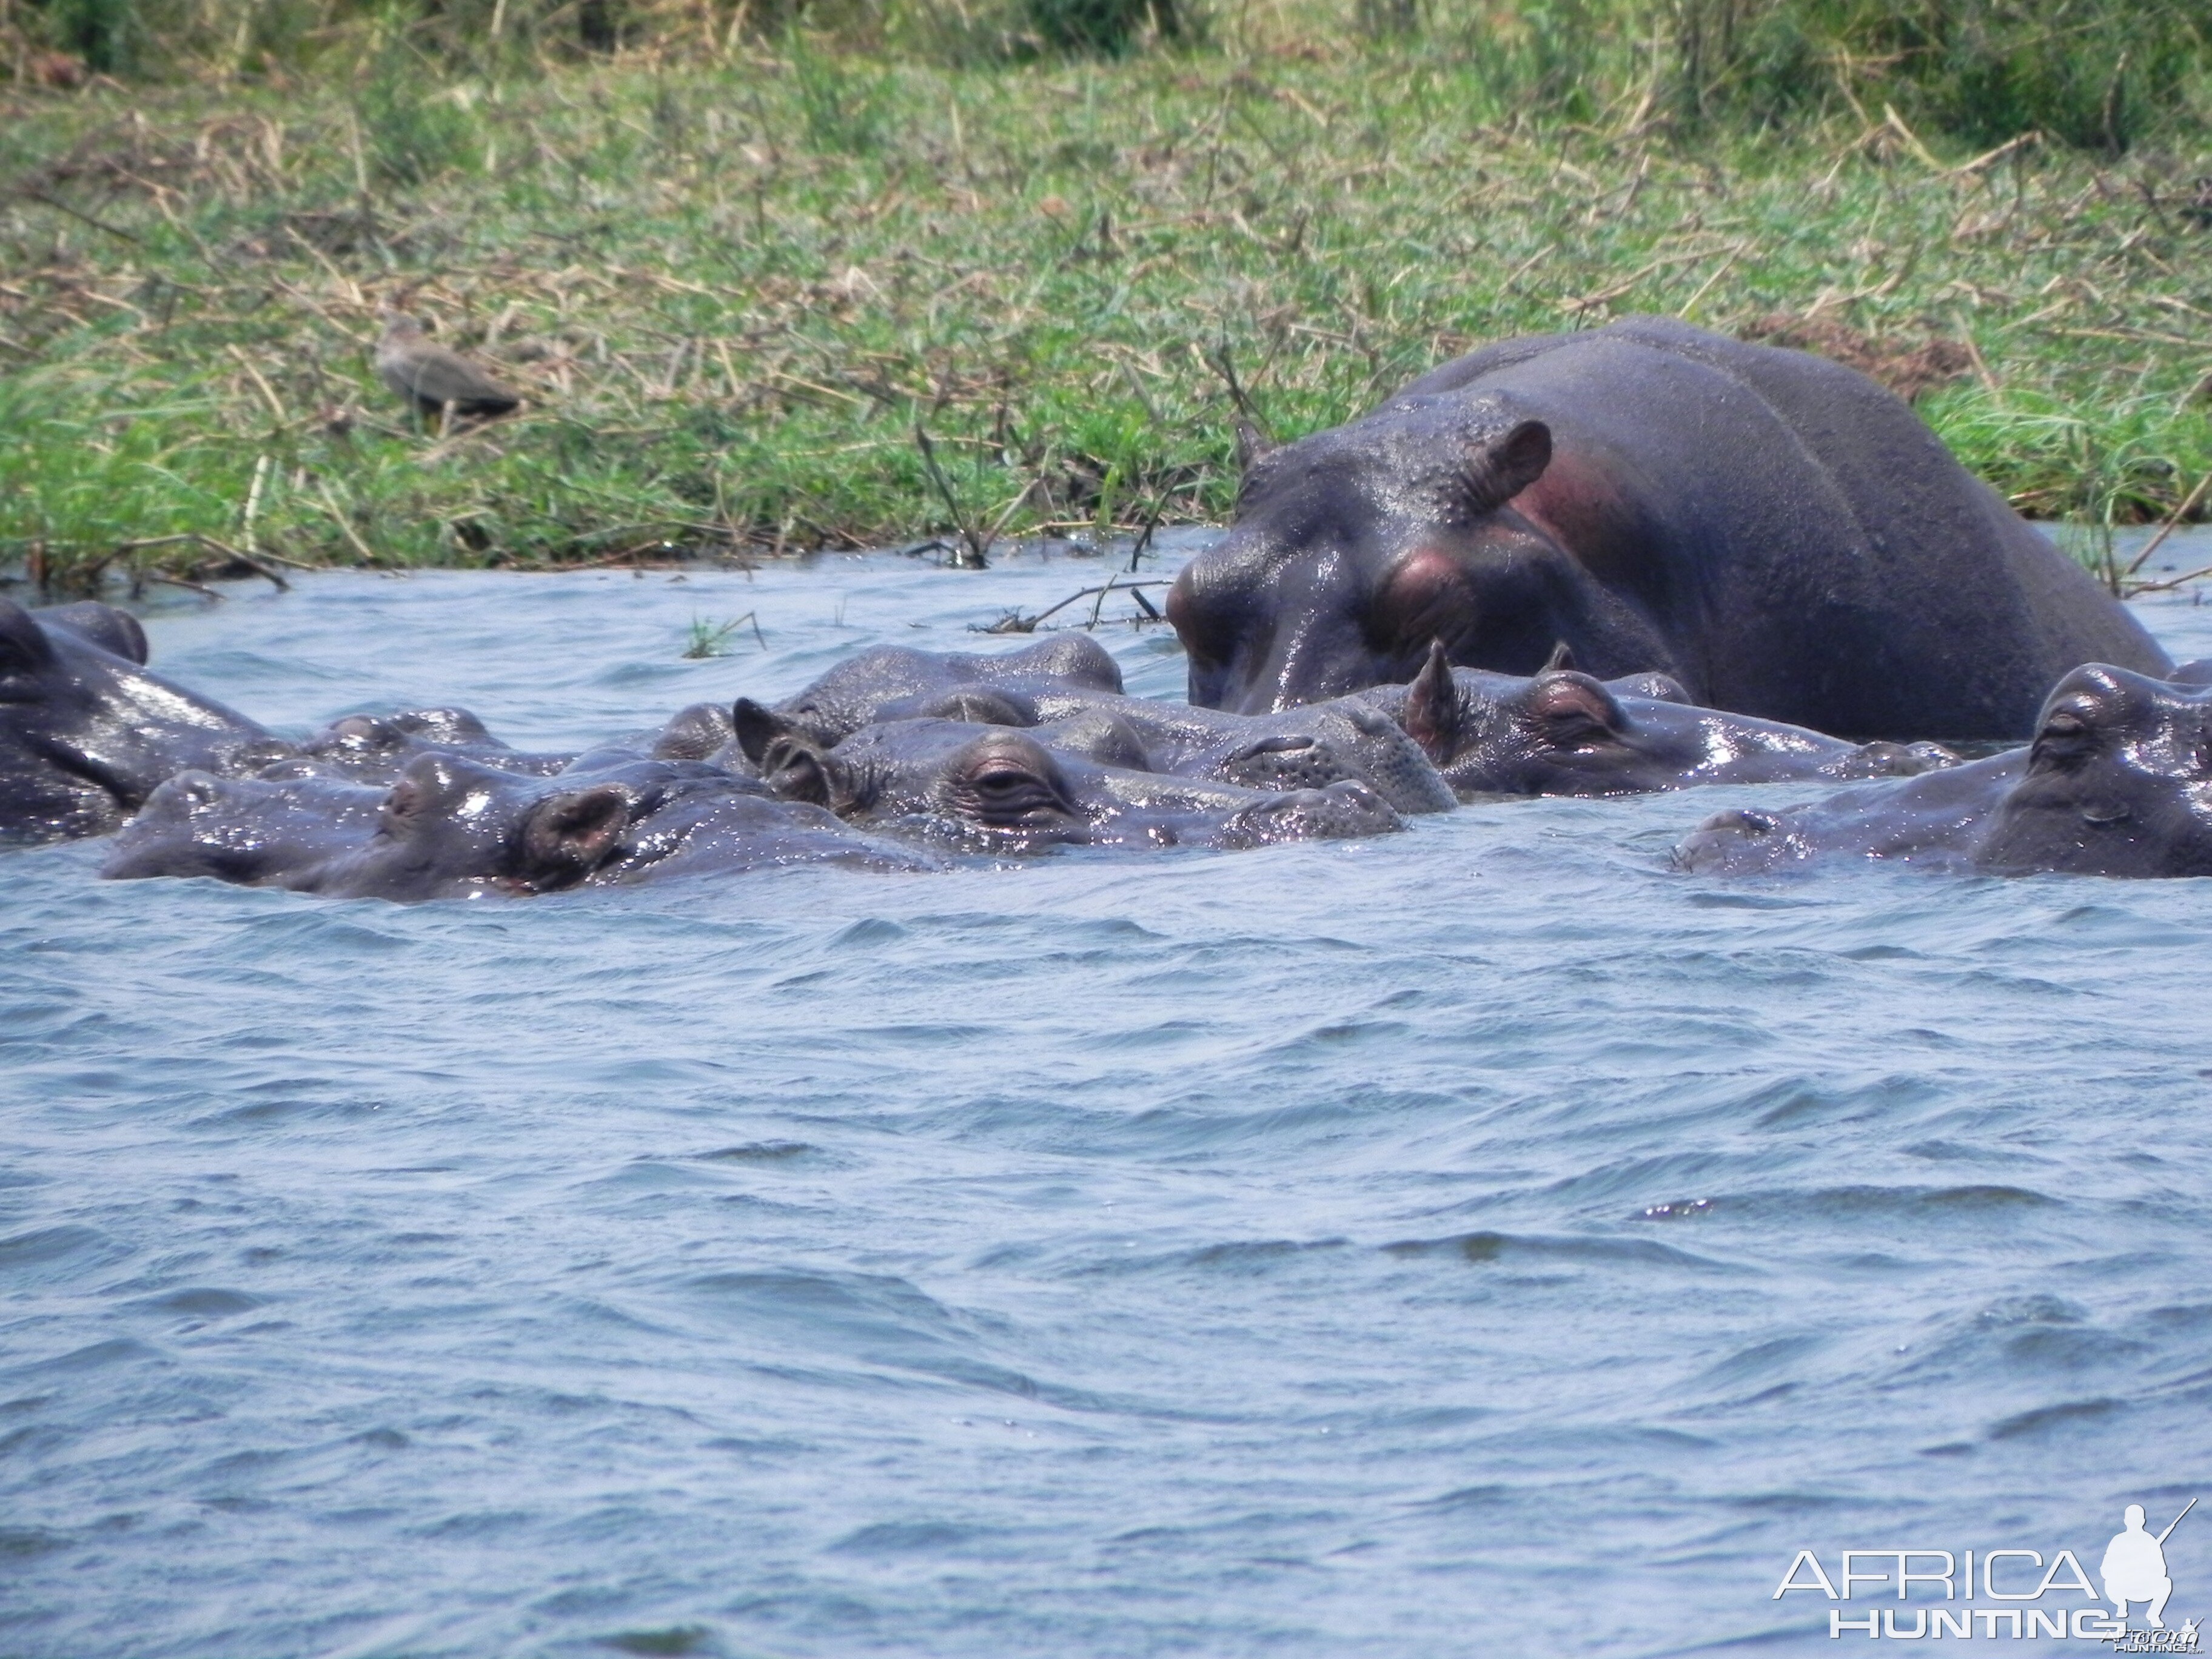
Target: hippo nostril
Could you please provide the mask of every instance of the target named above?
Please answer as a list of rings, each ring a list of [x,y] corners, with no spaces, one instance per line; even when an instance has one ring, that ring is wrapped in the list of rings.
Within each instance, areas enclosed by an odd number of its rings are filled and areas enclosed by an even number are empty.
[[[1241,749],[1236,757],[1239,759],[1255,758],[1262,756],[1296,753],[1309,750],[1315,747],[1315,739],[1310,736],[1300,734],[1280,734],[1260,739]]]
[[[1258,842],[1364,837],[1401,830],[1403,825],[1396,812],[1372,788],[1354,780],[1340,780],[1323,787],[1290,790],[1242,808],[1234,815],[1233,830]]]

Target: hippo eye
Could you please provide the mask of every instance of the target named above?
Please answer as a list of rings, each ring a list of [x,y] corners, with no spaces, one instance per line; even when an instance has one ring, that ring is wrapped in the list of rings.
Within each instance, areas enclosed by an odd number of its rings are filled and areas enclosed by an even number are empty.
[[[2084,709],[2063,704],[2048,714],[2033,742],[2030,762],[2066,764],[2086,759],[2097,747],[2097,731]]]
[[[1018,827],[1040,818],[1067,816],[1071,810],[1062,794],[1048,779],[1017,763],[1001,760],[984,765],[963,779],[963,792],[971,811],[987,824],[1000,827]]]

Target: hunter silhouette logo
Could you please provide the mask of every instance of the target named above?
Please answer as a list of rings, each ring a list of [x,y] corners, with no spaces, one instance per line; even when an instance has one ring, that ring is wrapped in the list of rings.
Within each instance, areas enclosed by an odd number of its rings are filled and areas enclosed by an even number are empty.
[[[2129,1504],[2124,1513],[2124,1530],[2112,1537],[2101,1560],[2100,1573],[2106,1599],[2112,1603],[2116,1616],[2124,1623],[2131,1601],[2148,1601],[2147,1621],[2151,1629],[2166,1629],[2161,1615],[2173,1588],[2164,1561],[2163,1544],[2197,1502],[2195,1498],[2155,1537],[2147,1533],[2145,1510],[2141,1504]]]
[[[2093,1583],[2083,1557],[2067,1547],[2051,1552],[2030,1548],[1849,1548],[1840,1552],[1839,1571],[1832,1576],[1814,1549],[1800,1549],[1772,1597],[1808,1591],[1827,1601],[1830,1638],[1856,1635],[1874,1639],[2066,1639],[2101,1643],[2118,1653],[2199,1653],[2199,1622],[2192,1617],[2170,1630],[2164,1619],[2175,1587],[2165,1553],[2166,1542],[2199,1501],[2193,1497],[2160,1531],[2151,1532],[2143,1504],[2125,1505],[2121,1531],[2109,1536]],[[2130,1608],[2141,1608],[2143,1624],[2130,1626]]]

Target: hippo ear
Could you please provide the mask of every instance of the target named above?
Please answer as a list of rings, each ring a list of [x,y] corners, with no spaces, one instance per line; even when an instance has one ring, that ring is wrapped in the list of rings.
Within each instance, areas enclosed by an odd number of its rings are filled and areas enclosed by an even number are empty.
[[[775,796],[834,810],[838,805],[830,763],[823,750],[805,737],[794,734],[779,738],[768,746],[759,764],[763,781]]]
[[[149,659],[149,649],[145,632],[137,618],[116,607],[92,600],[42,610],[34,614],[44,626],[60,626],[113,655],[144,666]]]
[[[1540,672],[1548,672],[1575,670],[1577,666],[1571,650],[1566,642],[1562,639],[1556,641],[1553,648]]]
[[[1426,661],[1410,685],[1400,722],[1407,734],[1437,765],[1444,764],[1456,750],[1461,735],[1462,712],[1457,687],[1441,639],[1432,641]]]
[[[799,726],[786,716],[749,698],[738,698],[732,708],[732,720],[736,740],[744,755],[757,767],[761,767],[768,750],[777,738],[799,734]]]
[[[1626,724],[1625,713],[1604,684],[1574,670],[1544,673],[1532,678],[1522,706],[1525,715],[1553,742],[1569,745],[1586,740],[1599,733],[1620,733]]]
[[[700,703],[687,707],[666,720],[655,739],[652,750],[652,758],[665,760],[706,760],[731,742],[736,734],[731,713],[718,704]]]
[[[1468,456],[1465,476],[1468,510],[1479,515],[1506,503],[1540,478],[1551,462],[1553,446],[1551,429],[1541,421],[1524,420],[1499,436],[1478,443]]]
[[[0,599],[0,675],[40,668],[52,660],[52,645],[31,614],[10,599]]]
[[[1257,463],[1281,446],[1267,437],[1249,420],[1241,420],[1236,428],[1236,456],[1240,471],[1248,471]]]
[[[550,796],[533,806],[524,826],[521,842],[525,878],[539,891],[566,886],[582,879],[607,859],[630,821],[631,803],[623,790],[610,784]]]

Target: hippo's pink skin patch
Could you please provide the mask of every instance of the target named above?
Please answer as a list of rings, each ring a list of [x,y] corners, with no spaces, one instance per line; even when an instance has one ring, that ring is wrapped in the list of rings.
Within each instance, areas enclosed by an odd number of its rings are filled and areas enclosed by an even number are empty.
[[[1644,563],[1635,553],[1641,544],[1636,516],[1609,471],[1590,455],[1555,448],[1552,462],[1543,475],[1507,504],[1577,559],[1577,562],[1601,580],[1626,578]]]

